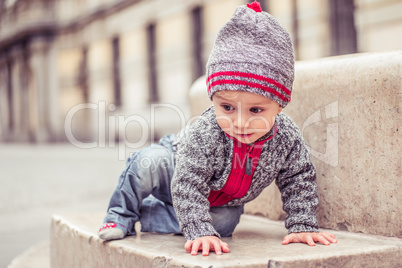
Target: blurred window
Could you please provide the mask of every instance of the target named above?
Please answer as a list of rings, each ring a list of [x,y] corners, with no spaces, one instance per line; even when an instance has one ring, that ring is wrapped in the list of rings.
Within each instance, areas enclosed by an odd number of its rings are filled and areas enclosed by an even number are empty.
[[[157,79],[156,58],[156,34],[155,30],[156,26],[154,23],[152,23],[148,25],[147,30],[147,38],[148,56],[148,60],[149,80],[150,94],[149,99],[150,103],[158,102],[159,96],[158,97]]]
[[[354,20],[354,0],[330,0],[330,13],[331,35],[331,55],[337,55],[348,54],[357,52],[357,37],[355,25]]]
[[[112,40],[113,60],[113,79],[114,99],[114,103],[116,107],[120,107],[122,103],[121,99],[121,95],[120,66],[120,41],[119,37],[114,37]]]
[[[82,91],[83,100],[84,104],[89,102],[89,97],[88,78],[88,49],[86,46],[82,48],[81,55],[81,60],[79,72],[78,77],[79,83],[79,87],[80,87]]]
[[[292,0],[291,4],[292,28],[292,40],[295,53],[295,59],[298,60],[299,58],[299,32],[298,15],[297,0]]]
[[[7,82],[7,87],[8,107],[8,117],[9,129],[11,132],[14,128],[14,121],[13,102],[13,94],[12,75],[12,64],[9,60],[6,65],[7,71],[7,78],[6,76]]]
[[[192,10],[192,17],[193,27],[192,31],[193,39],[193,80],[197,80],[200,76],[204,75],[205,69],[205,68],[202,56],[203,46],[202,47],[203,37],[203,26],[202,28],[203,22],[202,18],[203,16],[202,7],[197,7]]]

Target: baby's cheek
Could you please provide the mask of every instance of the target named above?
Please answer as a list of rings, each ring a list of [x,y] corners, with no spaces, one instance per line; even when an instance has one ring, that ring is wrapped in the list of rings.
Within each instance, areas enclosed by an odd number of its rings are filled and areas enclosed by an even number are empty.
[[[233,128],[233,124],[230,120],[229,118],[225,119],[221,119],[217,120],[218,123],[222,130],[227,131],[231,130]]]
[[[262,120],[258,119],[260,120],[253,120],[251,123],[251,128],[256,129],[254,130],[259,130],[263,131],[270,130],[272,126],[273,125],[271,121],[267,120]]]

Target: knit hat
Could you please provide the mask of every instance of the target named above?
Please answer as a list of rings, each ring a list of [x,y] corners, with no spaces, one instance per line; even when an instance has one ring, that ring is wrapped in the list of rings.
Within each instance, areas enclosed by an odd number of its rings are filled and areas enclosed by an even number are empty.
[[[255,1],[254,3],[241,6],[238,7],[232,17],[220,30],[218,34],[207,64],[207,82],[209,99],[211,99],[214,93],[221,90],[236,90],[245,91],[261,95],[276,101],[281,107],[285,107],[290,101],[291,97],[292,86],[294,78],[294,53],[290,36],[288,32],[268,13],[262,11],[259,3]]]

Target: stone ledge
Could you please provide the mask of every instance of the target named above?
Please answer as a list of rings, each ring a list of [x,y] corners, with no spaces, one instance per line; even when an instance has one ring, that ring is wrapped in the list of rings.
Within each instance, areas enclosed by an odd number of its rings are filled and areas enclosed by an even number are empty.
[[[50,241],[46,240],[39,243],[31,247],[13,259],[11,263],[6,268],[30,268],[35,267],[46,268],[50,268]]]
[[[282,238],[287,233],[282,223],[255,216],[243,215],[240,223],[232,237],[222,239],[229,244],[231,249],[230,253],[219,256],[212,254],[208,257],[190,255],[184,251],[184,238],[180,236],[150,233],[140,233],[136,236],[128,237],[122,240],[105,242],[97,237],[97,232],[103,217],[103,213],[89,213],[58,216],[53,216],[51,231],[51,267],[194,267],[296,267],[322,267],[398,267],[402,254],[402,240],[395,238],[387,238],[353,234],[345,232],[333,232],[337,235],[338,243],[327,246],[319,245],[312,247],[302,244],[281,245]]]

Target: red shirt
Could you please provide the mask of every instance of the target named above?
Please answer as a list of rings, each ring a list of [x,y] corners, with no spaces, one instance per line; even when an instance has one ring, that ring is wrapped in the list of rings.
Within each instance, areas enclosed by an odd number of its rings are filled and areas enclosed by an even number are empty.
[[[250,145],[243,143],[228,135],[227,136],[234,140],[232,166],[231,171],[223,188],[217,191],[211,191],[208,197],[208,201],[210,202],[210,207],[221,206],[236,198],[240,198],[245,196],[250,187],[254,171],[259,159],[263,145],[267,141],[273,138],[277,131],[276,124],[274,134],[270,136],[265,140],[257,141]]]

